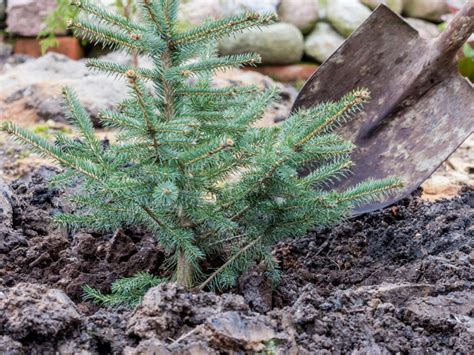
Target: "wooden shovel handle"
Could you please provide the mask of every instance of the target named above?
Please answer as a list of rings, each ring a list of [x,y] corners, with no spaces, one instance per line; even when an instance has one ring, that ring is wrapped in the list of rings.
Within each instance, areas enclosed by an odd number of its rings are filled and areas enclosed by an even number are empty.
[[[458,51],[474,31],[474,0],[468,0],[449,23],[447,27],[435,41],[435,46],[441,55],[442,54],[448,58],[454,57]]]

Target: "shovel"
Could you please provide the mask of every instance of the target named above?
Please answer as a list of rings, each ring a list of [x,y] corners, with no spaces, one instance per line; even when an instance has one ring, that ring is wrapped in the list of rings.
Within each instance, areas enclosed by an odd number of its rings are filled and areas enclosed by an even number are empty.
[[[383,179],[391,176],[400,178],[405,184],[404,188],[380,202],[370,203],[360,206],[352,212],[356,215],[372,211],[388,206],[408,195],[415,190],[467,139],[474,129],[474,87],[469,81],[458,74],[455,58],[457,52],[474,30],[474,0],[470,0],[461,9],[447,27],[436,39],[429,41],[420,37],[415,29],[384,5],[380,5],[362,25],[328,58],[305,84],[294,103],[293,110],[303,107],[307,108],[323,102],[334,101],[356,88],[366,88],[370,90],[372,98],[362,111],[337,132],[357,146],[351,158],[355,165],[350,176],[327,187],[331,189],[342,190],[368,179]]]

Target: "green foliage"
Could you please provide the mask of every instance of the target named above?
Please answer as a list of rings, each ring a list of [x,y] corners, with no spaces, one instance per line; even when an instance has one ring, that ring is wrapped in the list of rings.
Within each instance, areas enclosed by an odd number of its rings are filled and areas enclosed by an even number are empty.
[[[136,13],[137,9],[136,5],[134,0],[116,0],[115,2],[115,6],[120,14],[126,18],[129,19]]]
[[[59,32],[63,32],[66,31],[68,22],[73,19],[78,15],[79,9],[71,5],[70,0],[57,0],[56,2],[57,4],[55,10],[49,14],[45,21],[46,28],[39,33],[38,37],[43,38],[40,42],[41,50],[43,54],[51,47],[57,47],[59,44],[55,34]]]
[[[280,126],[258,129],[253,126],[279,93],[273,88],[261,91],[254,87],[228,87],[216,89],[212,85],[212,75],[219,70],[258,63],[259,57],[253,54],[217,57],[216,39],[274,22],[274,15],[245,14],[208,23],[181,33],[176,26],[178,0],[143,0],[138,3],[144,23],[137,23],[82,0],[74,2],[90,17],[82,16],[70,25],[78,35],[108,47],[149,56],[155,65],[152,69],[135,68],[94,59],[87,64],[94,69],[128,81],[130,96],[115,110],[106,110],[99,115],[103,125],[119,130],[118,141],[105,149],[97,138],[87,113],[71,90],[64,89],[64,97],[69,109],[69,117],[81,135],[81,140],[73,140],[59,133],[54,144],[11,123],[3,124],[3,130],[43,155],[57,161],[65,171],[54,180],[60,185],[81,182],[82,190],[70,197],[77,205],[76,213],[57,216],[58,222],[72,228],[86,227],[101,230],[113,230],[120,227],[141,225],[153,232],[167,253],[170,278],[185,286],[216,289],[233,286],[238,276],[258,260],[263,261],[273,279],[278,280],[278,268],[271,254],[271,246],[284,238],[301,235],[315,225],[331,225],[348,216],[352,206],[379,198],[402,185],[398,180],[368,181],[343,192],[325,191],[326,184],[349,173],[352,144],[333,132],[370,99],[367,90],[354,90],[336,102],[331,102],[294,113]],[[113,305],[115,294],[104,296],[86,287],[88,295]],[[298,174],[298,168],[309,163],[316,169],[303,179]],[[221,266],[211,271],[202,268],[207,260],[221,261]]]
[[[41,51],[43,55],[50,47],[57,47],[59,44],[55,33],[64,32],[68,29],[68,24],[78,16],[80,9],[76,6],[74,6],[74,1],[68,0],[56,0],[56,6],[55,10],[51,12],[45,20],[45,28],[39,33],[38,37],[43,39],[40,40]],[[115,7],[120,14],[127,19],[131,18],[136,12],[137,8],[134,0],[115,0]],[[91,10],[98,7],[91,2],[88,4]]]
[[[122,306],[128,308],[132,308],[141,303],[144,295],[149,289],[157,286],[166,281],[157,277],[144,272],[141,272],[131,277],[118,280],[112,283],[111,294],[104,294],[99,291],[88,286],[84,286],[83,289],[85,295],[83,299],[89,300],[98,305],[109,308],[117,308]]]
[[[474,49],[467,43],[465,43],[463,48],[464,56],[464,57],[460,59],[458,64],[460,73],[474,83]]]

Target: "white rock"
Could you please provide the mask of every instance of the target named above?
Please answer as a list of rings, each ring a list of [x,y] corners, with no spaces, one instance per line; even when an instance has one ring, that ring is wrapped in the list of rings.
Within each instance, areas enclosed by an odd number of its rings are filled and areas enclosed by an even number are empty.
[[[56,6],[56,0],[9,0],[7,6],[7,21],[8,31],[15,34],[23,36],[37,36],[38,34],[45,26],[43,22],[48,15]]]
[[[127,92],[127,86],[125,80],[115,80],[102,74],[96,74],[87,69],[83,61],[75,61],[59,54],[50,53],[35,60],[31,60],[16,66],[0,75],[0,107],[5,108],[9,105],[13,105],[17,102],[24,102],[25,107],[29,107],[37,110],[39,116],[45,119],[52,119],[58,121],[65,121],[61,91],[62,87],[68,86],[75,90],[81,102],[94,118],[102,109],[112,108],[124,98]]]
[[[399,14],[402,12],[403,6],[403,0],[361,0],[361,2],[373,10],[374,9],[381,4],[385,5],[395,12]]]
[[[224,16],[234,15],[240,13],[245,12],[270,13],[277,13],[277,7],[280,1],[281,0],[220,0],[222,12]]]
[[[306,55],[316,60],[321,63],[325,61],[344,41],[344,37],[343,37],[331,27],[328,23],[322,22],[318,22],[313,30],[306,39],[304,48]]]
[[[103,5],[107,7],[115,7],[115,5],[117,1],[115,0],[99,0],[99,2]]]
[[[327,18],[327,13],[328,1],[330,0],[318,0],[319,16],[320,21],[322,19],[326,20]]]
[[[15,117],[30,114],[42,119],[62,122],[66,121],[61,90],[62,86],[70,86],[77,94],[80,101],[93,118],[97,118],[97,113],[105,109],[112,108],[126,97],[129,90],[125,80],[115,80],[111,77],[88,70],[83,60],[75,61],[59,54],[50,53],[37,59],[32,59],[22,64],[18,64],[0,73],[0,119],[15,119]],[[213,81],[213,86],[218,87],[241,85],[255,85],[262,89],[274,86],[279,87],[281,93],[279,99],[266,111],[261,124],[268,126],[273,124],[275,120],[286,119],[297,93],[292,87],[276,83],[268,77],[252,71],[245,71],[236,69],[218,73]],[[130,64],[130,57],[119,53],[111,53],[100,59],[120,64]],[[139,58],[140,67],[151,68],[153,64],[150,59]],[[8,205],[0,195],[0,211],[4,205],[5,216],[11,215],[7,209]],[[2,223],[2,213],[0,213],[0,226]],[[7,112],[14,112],[13,116]],[[2,190],[0,185],[0,194]]]
[[[327,5],[327,19],[340,34],[346,37],[350,35],[356,28],[360,26],[371,13],[371,11],[357,0],[330,0]]]
[[[403,11],[406,16],[420,18],[428,20],[439,21],[441,20],[441,16],[449,11],[448,6],[446,0],[404,0],[404,6]]]
[[[318,4],[317,0],[281,0],[281,1],[278,7],[278,16],[280,21],[290,23],[297,27],[305,34],[311,31],[315,24],[319,16],[318,11]]]
[[[181,2],[180,5],[179,18],[181,22],[184,26],[195,26],[200,25],[207,20],[212,19],[217,19],[223,16],[222,9],[219,0],[195,0],[187,2]]]
[[[434,24],[420,19],[412,18],[406,18],[405,20],[414,28],[418,31],[420,36],[424,38],[429,39],[434,38],[438,36],[440,32],[439,28]]]
[[[3,59],[8,57],[12,54],[13,50],[13,46],[10,44],[0,41],[0,59]]]
[[[303,35],[294,25],[286,23],[276,23],[271,25],[261,27],[261,29],[255,29],[249,30],[235,36],[226,38],[221,41],[219,47],[221,54],[237,54],[251,52],[257,52],[262,58],[262,62],[266,64],[287,64],[297,62],[302,58],[304,47]]]

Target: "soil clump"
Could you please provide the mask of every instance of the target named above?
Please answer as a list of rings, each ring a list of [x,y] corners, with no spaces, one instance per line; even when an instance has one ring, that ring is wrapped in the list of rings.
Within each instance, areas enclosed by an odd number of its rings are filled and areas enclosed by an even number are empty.
[[[189,292],[173,284],[161,285],[148,291],[142,305],[133,310],[103,310],[82,300],[82,286],[87,284],[107,293],[113,280],[142,271],[162,275],[164,254],[152,235],[139,229],[119,230],[112,234],[100,234],[90,230],[67,232],[51,225],[52,216],[72,208],[63,198],[63,191],[48,187],[47,180],[57,172],[53,168],[43,167],[3,188],[0,236],[0,349],[9,354],[69,353],[182,354],[254,353],[268,351],[284,354],[424,352],[433,353],[472,353],[474,349],[474,272],[474,190],[464,187],[457,197],[436,202],[426,201],[415,195],[385,210],[348,220],[332,228],[317,228],[301,238],[289,240],[276,246],[273,253],[281,268],[282,282],[274,290],[257,265],[242,277],[236,289],[219,295],[209,292]]]

